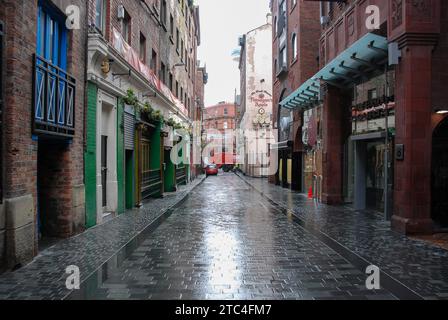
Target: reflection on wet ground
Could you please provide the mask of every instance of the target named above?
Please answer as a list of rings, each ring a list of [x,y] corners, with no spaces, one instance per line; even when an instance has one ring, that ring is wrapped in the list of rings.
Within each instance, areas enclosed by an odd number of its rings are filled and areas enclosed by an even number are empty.
[[[367,275],[337,252],[336,248],[303,228],[297,221],[266,200],[234,174],[225,174],[217,177],[210,177],[200,186],[162,222],[148,229],[84,282],[81,291],[73,293],[69,298],[74,299],[395,299],[394,295],[384,289],[375,291],[367,290],[365,284]]]

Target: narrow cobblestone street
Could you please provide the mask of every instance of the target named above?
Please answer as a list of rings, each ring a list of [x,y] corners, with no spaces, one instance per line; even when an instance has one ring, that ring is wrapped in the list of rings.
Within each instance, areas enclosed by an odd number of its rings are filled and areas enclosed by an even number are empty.
[[[77,299],[331,299],[395,299],[393,295],[385,290],[368,291],[365,285],[366,275],[270,203],[235,174],[225,174],[217,177],[210,177],[190,194],[186,201],[173,212],[171,216],[142,242],[123,262],[118,268],[114,268],[115,260],[90,277],[83,291],[70,297]],[[98,287],[98,279],[106,280]]]

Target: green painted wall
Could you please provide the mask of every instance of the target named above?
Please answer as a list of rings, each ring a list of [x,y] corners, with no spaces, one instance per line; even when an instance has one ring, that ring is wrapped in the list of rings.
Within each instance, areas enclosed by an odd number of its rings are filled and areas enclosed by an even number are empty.
[[[89,81],[87,87],[87,104],[86,127],[86,135],[87,137],[85,155],[84,153],[85,167],[85,181],[86,215],[86,227],[89,228],[96,225],[97,200],[96,197],[96,120],[97,98],[97,86]]]
[[[125,183],[124,174],[125,166],[124,135],[124,104],[122,99],[118,99],[117,114],[117,171],[118,193],[118,214],[121,214],[125,212]]]
[[[125,185],[126,209],[131,209],[133,208],[135,203],[134,192],[134,152],[127,151],[125,154]]]

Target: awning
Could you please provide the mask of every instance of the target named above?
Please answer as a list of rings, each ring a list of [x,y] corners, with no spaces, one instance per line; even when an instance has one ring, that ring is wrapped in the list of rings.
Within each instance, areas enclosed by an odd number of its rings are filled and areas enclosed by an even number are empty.
[[[299,108],[311,108],[319,101],[320,91],[320,83],[324,82],[337,87],[344,88],[348,88],[354,84],[359,83],[361,79],[366,79],[368,73],[377,70],[384,70],[383,65],[387,62],[388,54],[388,43],[386,38],[372,33],[368,33],[353,44],[347,49],[340,54],[312,77],[306,81],[296,90],[280,103],[282,107],[290,109]]]

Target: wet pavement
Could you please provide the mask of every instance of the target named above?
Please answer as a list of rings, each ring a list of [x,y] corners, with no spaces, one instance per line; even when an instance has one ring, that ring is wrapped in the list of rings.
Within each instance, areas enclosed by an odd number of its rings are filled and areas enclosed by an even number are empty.
[[[264,197],[236,175],[230,173],[209,178],[190,193],[186,200],[170,212],[170,216],[162,223],[131,243],[90,276],[82,285],[82,290],[74,292],[69,298],[74,299],[264,299],[397,299],[394,290],[367,290],[365,284],[367,276],[360,264],[350,262],[346,254],[341,254],[339,247],[309,231],[292,216]]]
[[[61,241],[42,252],[29,264],[14,272],[8,272],[0,275],[0,300],[6,299],[25,300],[60,300],[68,296],[72,292],[66,288],[66,268],[71,265],[77,266],[80,271],[80,280],[84,281],[90,278],[90,274],[96,274],[96,270],[106,262],[117,258],[117,252],[122,252],[123,248],[129,250],[136,239],[144,238],[146,233],[150,231],[162,222],[175,206],[185,199],[189,193],[199,185],[205,177],[201,176],[186,186],[180,186],[178,191],[163,198],[145,201],[141,208],[128,211],[112,220],[89,229],[81,234]]]
[[[384,220],[382,214],[374,211],[358,211],[347,205],[343,206],[330,206],[308,199],[307,196],[269,183],[264,179],[258,179],[240,175],[243,180],[272,203],[293,215],[302,226],[327,243],[330,247],[335,248],[345,257],[362,269],[369,264],[373,264],[381,268],[381,284],[389,288],[402,299],[448,300],[448,251],[438,246],[425,241],[415,239],[393,231],[390,222]]]

